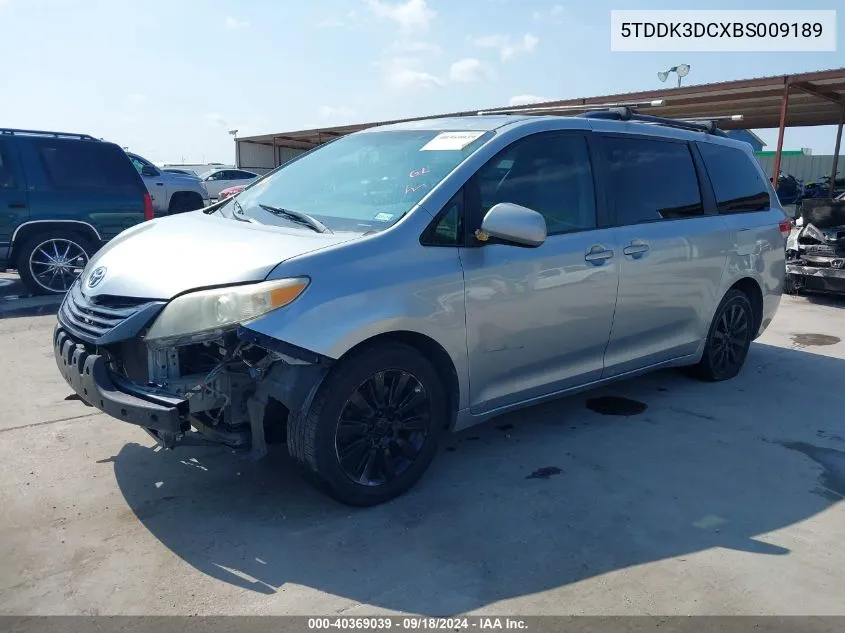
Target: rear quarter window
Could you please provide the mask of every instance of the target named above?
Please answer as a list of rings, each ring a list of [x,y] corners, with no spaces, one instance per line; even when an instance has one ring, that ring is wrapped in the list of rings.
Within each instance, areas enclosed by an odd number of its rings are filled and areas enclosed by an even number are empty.
[[[699,143],[698,147],[713,187],[719,212],[725,214],[768,210],[771,206],[769,188],[751,158],[743,150],[709,143]]]
[[[127,155],[115,145],[92,141],[70,141],[59,139],[35,139],[36,152],[42,165],[47,180],[52,188],[66,190],[82,190],[113,191],[123,193],[141,193],[143,184]]]

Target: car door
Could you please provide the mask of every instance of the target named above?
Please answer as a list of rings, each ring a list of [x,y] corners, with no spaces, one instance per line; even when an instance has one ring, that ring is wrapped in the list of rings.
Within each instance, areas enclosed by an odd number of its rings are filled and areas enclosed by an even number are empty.
[[[484,413],[598,379],[603,369],[603,355],[610,333],[616,299],[619,264],[614,228],[598,229],[604,206],[592,169],[593,156],[585,133],[547,132],[529,136],[511,144],[480,169],[467,186],[471,192],[468,217],[472,230],[479,227],[484,213],[497,203],[508,202],[531,208],[545,216],[549,236],[540,247],[527,248],[488,240],[459,250],[465,277],[467,336],[470,376],[470,409],[475,413]]]
[[[26,186],[17,153],[12,140],[0,138],[0,262],[5,262],[8,258],[11,245],[11,238],[16,228],[29,219],[28,199]]]
[[[730,246],[730,235],[726,221],[716,213],[711,188],[702,186],[705,172],[696,148],[682,140],[619,134],[601,136],[603,165],[621,250],[619,286],[615,318],[605,358],[604,378],[617,375],[695,353],[706,334],[712,310],[717,300]]]
[[[230,170],[219,170],[206,177],[204,184],[205,184],[210,198],[218,198],[221,191],[231,186],[232,186],[232,181],[228,179],[228,174]]]

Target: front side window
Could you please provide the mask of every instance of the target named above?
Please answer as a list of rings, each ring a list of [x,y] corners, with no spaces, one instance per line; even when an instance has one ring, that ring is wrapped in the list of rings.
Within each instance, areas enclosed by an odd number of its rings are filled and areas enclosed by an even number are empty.
[[[506,202],[526,207],[544,215],[549,235],[596,227],[596,209],[595,192],[587,141],[582,135],[552,134],[534,135],[515,142],[487,163],[477,174],[480,191],[482,216],[496,204]]]
[[[769,210],[771,204],[769,188],[747,155],[739,149],[708,143],[699,143],[698,147],[714,189],[718,209],[720,213],[733,213]]]
[[[268,207],[307,214],[319,220],[332,230],[364,232],[381,230],[393,224],[414,206],[455,168],[489,139],[491,132],[475,131],[442,132],[437,130],[394,130],[367,132],[346,136],[326,144],[285,165],[238,196],[237,201],[242,210],[237,213],[258,222],[291,226],[282,214],[274,214]],[[223,211],[234,206],[234,201]]]
[[[704,212],[695,166],[687,144],[660,140],[634,138],[606,137],[604,141],[605,155],[609,170],[609,183],[614,193],[616,216],[616,224],[629,225],[664,219],[675,219],[702,216]]]
[[[461,190],[447,203],[441,212],[424,233],[421,239],[421,243],[428,246],[460,246],[463,242],[464,221],[463,200],[463,190]]]

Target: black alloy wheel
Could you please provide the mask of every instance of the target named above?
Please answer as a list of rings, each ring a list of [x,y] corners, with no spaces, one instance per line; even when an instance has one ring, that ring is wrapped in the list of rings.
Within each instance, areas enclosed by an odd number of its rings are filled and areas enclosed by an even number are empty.
[[[337,459],[345,475],[355,483],[368,486],[378,486],[394,480],[408,469],[420,455],[427,436],[431,417],[431,408],[428,394],[419,380],[409,372],[397,369],[377,372],[365,380],[347,399],[338,420],[335,441]]]
[[[710,351],[712,365],[715,371],[720,374],[730,373],[738,365],[742,363],[750,332],[749,316],[740,303],[735,302],[726,307],[721,313],[717,321]]]
[[[701,361],[691,369],[695,376],[708,381],[719,381],[731,379],[739,373],[746,359],[750,345],[754,337],[757,322],[749,297],[740,290],[732,289],[725,296],[717,309],[711,325]]]
[[[412,488],[429,467],[436,453],[439,439],[452,420],[450,400],[436,366],[419,349],[397,341],[385,341],[372,344],[349,353],[334,364],[322,381],[307,411],[289,416],[286,425],[288,453],[300,466],[306,479],[344,504],[355,506],[373,506],[397,497]]]

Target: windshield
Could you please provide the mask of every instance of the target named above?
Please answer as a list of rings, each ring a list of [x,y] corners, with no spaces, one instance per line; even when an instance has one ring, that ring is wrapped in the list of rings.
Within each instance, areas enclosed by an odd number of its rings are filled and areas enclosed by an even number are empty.
[[[292,225],[289,217],[268,211],[266,207],[273,207],[311,216],[332,230],[362,232],[384,229],[396,222],[468,156],[481,146],[493,132],[474,131],[401,130],[356,134],[340,138],[294,161],[237,196],[237,216],[268,224]],[[231,214],[234,201],[226,206]]]

